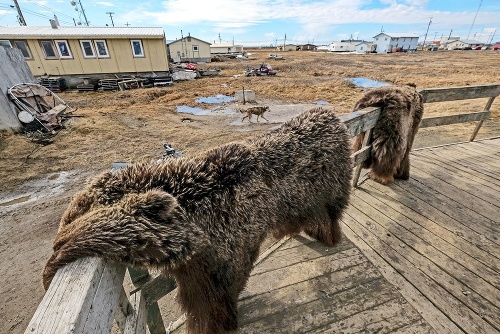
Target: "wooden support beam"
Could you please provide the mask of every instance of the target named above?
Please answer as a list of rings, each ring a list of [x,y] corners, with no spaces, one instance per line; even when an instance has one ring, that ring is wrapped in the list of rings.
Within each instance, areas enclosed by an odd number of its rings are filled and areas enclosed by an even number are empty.
[[[444,116],[431,117],[422,119],[420,124],[420,128],[448,125],[452,124],[469,122],[476,121],[481,121],[487,119],[491,117],[491,113],[488,111],[483,111],[481,112],[477,112]]]
[[[459,100],[494,97],[500,95],[500,85],[496,84],[497,85],[488,85],[468,86],[445,88],[438,88],[418,89],[418,92],[422,95],[424,99],[424,103],[452,101]]]
[[[97,333],[103,333],[110,332],[115,315],[116,308],[121,293],[125,270],[123,265],[111,262],[98,258],[81,258],[59,269],[54,278],[42,301],[39,305],[24,334]]]
[[[476,126],[476,127],[473,132],[469,141],[474,141],[475,137],[476,139],[477,134],[481,127],[484,121],[482,119]],[[484,110],[488,112],[489,112],[495,98],[496,97],[491,97],[489,98]]]
[[[366,158],[360,162],[356,167],[353,178],[352,185],[353,187],[357,187],[357,185],[360,175],[362,168],[362,166],[361,162],[362,162],[367,159]],[[373,127],[365,133],[362,145],[362,149],[358,152],[364,151],[366,149],[364,148],[368,146],[368,143],[370,143],[373,131]],[[369,147],[371,148],[371,144]]]
[[[371,107],[363,109],[344,115],[340,116],[339,119],[346,125],[349,135],[353,137],[361,133],[365,132],[374,127],[377,121],[380,114],[380,108],[376,107]]]

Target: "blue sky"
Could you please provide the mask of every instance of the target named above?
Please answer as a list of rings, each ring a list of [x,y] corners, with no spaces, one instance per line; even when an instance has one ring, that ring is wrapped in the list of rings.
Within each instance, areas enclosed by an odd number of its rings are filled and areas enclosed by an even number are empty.
[[[487,42],[493,37],[494,41],[500,41],[500,0],[324,0],[320,1],[308,0],[242,0],[236,1],[224,0],[194,1],[190,0],[146,1],[123,0],[119,1],[83,0],[75,0],[77,4],[81,3],[91,26],[111,25],[111,19],[107,13],[112,11],[114,26],[163,27],[168,40],[175,40],[189,33],[193,36],[209,42],[219,41],[247,45],[269,45],[282,44],[286,35],[286,43],[302,43],[327,44],[333,41],[350,38],[370,40],[383,29],[387,32],[410,32],[418,34],[423,41],[430,19],[432,21],[428,31],[427,40],[438,39],[442,36],[452,35]],[[17,0],[28,25],[49,25],[48,19],[56,13],[61,25],[74,25],[73,19],[78,22],[83,19],[68,0],[41,1],[37,0]],[[0,25],[18,25],[15,9],[11,8],[12,0],[0,0]]]

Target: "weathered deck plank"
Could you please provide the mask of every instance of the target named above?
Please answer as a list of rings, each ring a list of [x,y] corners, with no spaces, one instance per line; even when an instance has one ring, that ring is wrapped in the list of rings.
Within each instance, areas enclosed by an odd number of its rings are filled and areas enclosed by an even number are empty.
[[[394,284],[402,283],[400,291],[407,300],[420,311],[426,322],[439,332],[496,333],[500,331],[500,223],[500,192],[498,166],[500,155],[500,138],[477,142],[422,149],[412,153],[412,167],[410,180],[397,182],[389,186],[383,186],[368,180],[355,190],[346,216],[344,232],[363,252],[374,263],[379,267],[386,278]],[[407,331],[413,333],[412,324],[408,324]]]

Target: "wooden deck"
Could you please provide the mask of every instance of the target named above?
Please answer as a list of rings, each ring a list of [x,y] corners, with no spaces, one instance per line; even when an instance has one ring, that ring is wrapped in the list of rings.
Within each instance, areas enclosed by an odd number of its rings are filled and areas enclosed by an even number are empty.
[[[344,218],[344,232],[347,237],[339,247],[329,249],[321,244],[301,236],[286,241],[256,267],[239,303],[241,333],[499,333],[500,327],[500,138],[413,151],[411,159],[412,168],[410,181],[397,181],[389,186],[383,186],[366,179],[353,193],[350,206]]]

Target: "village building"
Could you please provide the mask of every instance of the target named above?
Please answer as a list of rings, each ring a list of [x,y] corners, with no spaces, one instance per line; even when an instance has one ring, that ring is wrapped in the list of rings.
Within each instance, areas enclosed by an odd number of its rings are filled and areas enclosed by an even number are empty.
[[[329,52],[354,52],[355,50],[355,46],[353,43],[347,42],[333,42],[329,44],[328,49]]]
[[[172,41],[167,44],[168,53],[170,61],[177,63],[184,62],[211,62],[211,52],[210,43],[197,38],[193,37],[189,34],[189,35],[178,40]]]
[[[214,43],[210,45],[210,48],[211,54],[241,54],[245,51],[243,45],[236,45],[233,43]]]
[[[298,45],[294,44],[288,44],[284,45],[278,45],[276,48],[277,51],[297,51],[299,47]]]
[[[374,36],[374,48],[377,53],[387,53],[399,51],[415,51],[417,48],[419,37],[417,34],[411,33],[396,33],[382,32]]]
[[[372,42],[368,42],[365,41],[357,43],[354,44],[356,54],[357,53],[371,53],[373,50],[373,44]]]
[[[316,45],[307,43],[308,44],[304,44],[299,46],[299,50],[304,51],[313,51],[317,50],[317,46]]]
[[[52,26],[6,26],[0,27],[0,46],[18,48],[22,53],[30,69],[35,77],[44,76],[55,76],[64,78],[70,86],[78,84],[83,81],[82,77],[92,77],[101,78],[112,75],[137,75],[154,73],[158,75],[167,73],[169,69],[166,50],[165,35],[162,28],[152,27],[115,27],[59,26],[51,21]]]
[[[459,39],[452,42],[448,43],[446,49],[449,50],[460,50],[475,49],[475,48],[484,46],[484,43],[476,40],[463,39]]]

